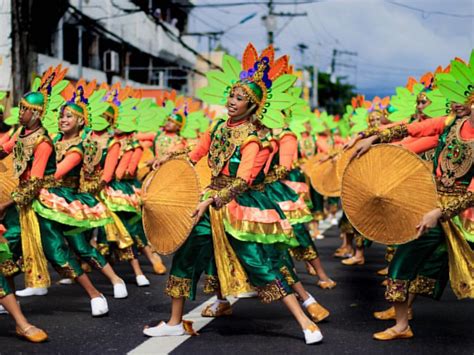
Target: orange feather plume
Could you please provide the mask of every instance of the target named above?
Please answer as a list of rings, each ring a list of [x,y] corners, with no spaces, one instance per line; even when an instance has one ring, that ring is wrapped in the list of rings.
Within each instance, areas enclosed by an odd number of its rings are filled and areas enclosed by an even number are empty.
[[[242,65],[243,69],[247,71],[251,68],[252,68],[255,63],[258,59],[258,53],[253,44],[249,43],[245,49],[242,58]]]
[[[289,60],[288,56],[284,55],[276,60],[274,64],[271,67],[268,73],[268,78],[273,81],[282,75],[289,72]]]
[[[260,61],[263,57],[267,57],[269,60],[269,64],[272,65],[273,65],[275,58],[275,51],[273,45],[269,45],[268,47],[263,50],[259,58]]]

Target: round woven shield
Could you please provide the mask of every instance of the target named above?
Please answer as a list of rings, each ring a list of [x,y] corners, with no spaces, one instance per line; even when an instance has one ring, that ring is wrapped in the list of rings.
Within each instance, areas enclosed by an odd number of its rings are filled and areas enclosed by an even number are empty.
[[[176,251],[186,240],[193,227],[194,220],[191,216],[199,203],[200,197],[200,187],[197,175],[193,167],[188,161],[180,159],[174,159],[166,162],[161,165],[158,170],[152,173],[145,179],[142,190],[143,208],[143,224],[146,235],[152,244],[160,254],[167,255]]]
[[[143,150],[143,154],[138,165],[137,174],[137,178],[139,181],[143,181],[144,179],[148,174],[151,170],[150,166],[147,165],[147,162],[153,159],[154,157],[152,150],[149,148],[147,148]]]
[[[11,200],[11,194],[18,185],[18,178],[15,177],[13,173],[13,157],[10,153],[7,157],[0,161],[0,204],[5,203]]]
[[[349,220],[356,229],[368,239],[384,244],[403,244],[415,239],[417,234],[416,226],[421,220],[425,213],[437,208],[437,197],[436,188],[432,174],[425,163],[415,154],[399,146],[382,144],[374,147],[360,158],[352,160],[345,169],[342,181],[342,206]]]
[[[330,159],[321,163],[319,162],[315,163],[309,173],[309,176],[311,180],[311,183],[315,190],[319,192],[321,195],[329,197],[336,197],[340,196],[340,189],[341,183],[338,177],[336,172],[337,162]]]
[[[340,153],[337,162],[336,171],[338,178],[338,179],[342,181],[342,179],[344,171],[348,164],[350,160],[350,158],[355,150],[355,146],[351,148]]]
[[[200,185],[203,189],[209,186],[211,182],[212,172],[208,164],[208,160],[207,157],[202,159],[194,166],[194,167],[199,179]]]

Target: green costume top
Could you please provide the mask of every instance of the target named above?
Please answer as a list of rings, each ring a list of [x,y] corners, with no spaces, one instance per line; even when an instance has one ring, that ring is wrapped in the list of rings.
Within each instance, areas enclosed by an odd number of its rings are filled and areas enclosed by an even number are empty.
[[[61,179],[55,179],[44,186],[39,195],[32,205],[35,212],[44,218],[52,220],[60,223],[66,225],[83,228],[93,228],[105,225],[111,221],[107,214],[105,206],[88,193],[78,193],[79,179],[82,167],[82,162],[73,167]],[[82,134],[70,140],[62,140],[62,134],[58,134],[53,140],[55,151],[54,157],[58,166],[66,159],[69,154],[78,153],[82,158],[84,150],[82,143]]]
[[[223,209],[224,225],[227,233],[239,240],[257,242],[267,244],[284,243],[290,246],[297,246],[298,243],[292,232],[291,227],[283,212],[277,204],[269,199],[264,192],[262,184],[264,177],[262,173],[264,162],[256,175],[256,179],[251,186],[236,175],[242,160],[242,149],[251,142],[257,142],[262,148],[262,143],[254,126],[249,122],[232,127],[227,125],[226,121],[221,119],[214,124],[210,131],[211,141],[208,156],[209,165],[213,175],[210,188],[217,193],[217,200],[228,200],[217,206]],[[226,164],[228,168],[228,176],[223,173]]]

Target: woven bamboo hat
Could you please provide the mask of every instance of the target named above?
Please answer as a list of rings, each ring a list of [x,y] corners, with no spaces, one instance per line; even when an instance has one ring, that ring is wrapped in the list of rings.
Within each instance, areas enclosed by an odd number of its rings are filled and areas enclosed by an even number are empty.
[[[5,203],[11,200],[11,194],[18,185],[18,178],[14,177],[13,166],[13,157],[11,153],[7,157],[0,161],[0,203]]]
[[[186,240],[193,227],[194,220],[191,216],[199,203],[200,197],[200,187],[197,175],[193,167],[188,161],[181,159],[174,159],[166,162],[160,166],[158,170],[150,174],[145,180],[143,186],[143,224],[145,233],[152,244],[160,254],[168,255],[176,251]]]
[[[403,244],[415,239],[417,234],[416,226],[421,220],[424,214],[437,207],[437,195],[435,183],[431,172],[425,163],[415,154],[402,147],[388,144],[381,144],[374,147],[360,158],[352,160],[345,169],[342,181],[342,206],[349,220],[356,229],[368,239],[385,244]]]
[[[319,192],[321,195],[331,197],[336,197],[340,196],[341,181],[338,177],[337,172],[337,162],[330,159],[321,163],[321,162],[314,163],[310,171],[309,172],[309,176],[311,180],[311,183],[315,190]]]
[[[351,148],[340,153],[337,161],[336,172],[339,180],[342,182],[342,178],[344,173],[344,171],[348,164],[349,164],[350,158],[355,150],[355,146]]]
[[[199,161],[194,167],[199,179],[200,185],[203,189],[210,185],[211,182],[212,172],[209,166],[207,158],[204,158],[199,160]]]

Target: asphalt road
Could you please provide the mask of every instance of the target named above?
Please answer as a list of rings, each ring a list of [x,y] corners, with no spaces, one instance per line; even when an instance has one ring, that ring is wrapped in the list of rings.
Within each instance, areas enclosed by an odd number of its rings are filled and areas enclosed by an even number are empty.
[[[322,344],[307,347],[298,326],[281,303],[264,305],[255,299],[239,300],[234,306],[232,316],[214,320],[200,331],[200,336],[191,338],[175,349],[173,353],[180,354],[305,353],[323,352],[327,354],[400,354],[406,352],[413,354],[474,354],[474,339],[472,332],[474,317],[474,302],[469,300],[457,301],[450,289],[446,290],[441,302],[419,297],[414,308],[415,318],[411,324],[415,335],[413,339],[388,342],[378,342],[371,339],[372,333],[389,327],[391,323],[373,319],[372,312],[386,307],[383,297],[382,277],[376,276],[375,271],[383,267],[383,246],[373,246],[366,253],[366,262],[364,266],[347,267],[331,256],[339,241],[337,229],[333,228],[326,232],[326,239],[317,242],[323,262],[331,277],[338,282],[337,288],[330,290],[321,290],[316,286],[314,277],[307,274],[302,263],[297,264],[300,276],[307,289],[325,306],[331,311],[331,317],[320,325],[325,338]],[[135,287],[132,273],[127,264],[115,265],[116,270],[128,283],[129,297],[124,300],[115,300],[112,296],[112,288],[100,273],[94,272],[91,276],[94,283],[108,297],[110,316],[97,319],[91,318],[89,300],[77,285],[67,286],[53,285],[47,297],[21,298],[22,308],[30,321],[48,331],[51,340],[43,344],[31,344],[16,337],[14,333],[14,323],[7,315],[0,316],[0,354],[25,353],[73,354],[125,353],[135,348],[146,340],[141,331],[144,324],[168,318],[169,300],[163,293],[166,277],[153,275],[150,267],[143,258],[142,263],[152,285],[146,288]],[[195,302],[186,302],[186,313],[206,300],[208,296],[200,294]],[[165,258],[168,265],[171,258]]]

